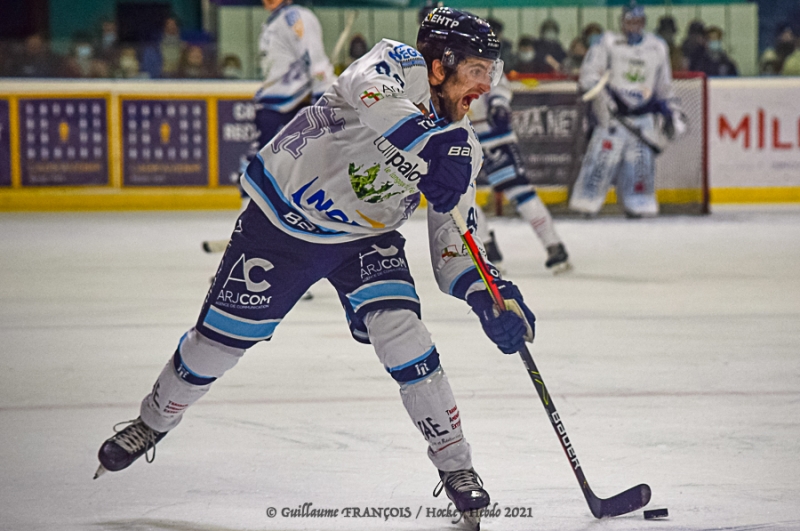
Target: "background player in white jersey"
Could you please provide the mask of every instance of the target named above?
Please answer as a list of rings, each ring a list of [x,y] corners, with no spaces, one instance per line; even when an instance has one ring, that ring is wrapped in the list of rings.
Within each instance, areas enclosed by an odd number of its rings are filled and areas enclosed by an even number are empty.
[[[252,201],[239,218],[197,322],[185,335],[142,404],[139,417],[101,446],[99,472],[124,469],[155,445],[181,421],[184,411],[207,392],[213,382],[236,364],[248,347],[271,338],[278,324],[312,283],[326,277],[337,291],[354,339],[372,344],[381,363],[397,383],[408,414],[425,439],[428,457],[438,469],[443,488],[461,512],[487,507],[490,499],[472,466],[471,449],[462,432],[462,421],[432,338],[420,319],[420,303],[404,252],[405,241],[397,230],[419,205],[421,190],[428,199],[429,242],[434,273],[441,290],[467,302],[477,315],[487,336],[505,353],[514,353],[533,338],[535,319],[512,282],[498,280],[504,298],[519,303],[517,312],[497,312],[448,212],[456,207],[476,230],[475,181],[482,162],[480,144],[466,116],[470,104],[500,79],[499,43],[486,22],[464,12],[439,7],[421,24],[416,48],[386,39],[349,67],[315,105],[304,108],[252,161],[241,180]]]
[[[499,84],[486,93],[471,107],[470,116],[485,155],[483,171],[486,178],[494,190],[505,195],[514,205],[519,215],[529,223],[547,252],[546,267],[556,273],[567,271],[571,268],[565,246],[556,231],[550,213],[527,178],[519,149],[517,137],[511,126],[511,111],[510,102],[513,94],[504,75]],[[502,258],[493,231],[489,231],[487,224],[479,219],[479,235],[485,244],[489,260],[498,266]]]
[[[599,123],[592,135],[579,176],[574,186],[569,203],[570,209],[587,214],[596,214],[604,203],[609,185],[615,184],[619,203],[628,217],[654,216],[658,214],[658,205],[655,193],[655,176],[654,151],[642,138],[655,138],[657,124],[661,123],[667,138],[685,131],[685,123],[675,104],[671,80],[671,71],[667,46],[664,41],[650,33],[644,32],[645,14],[643,7],[634,4],[623,9],[621,23],[623,33],[606,32],[600,41],[591,47],[581,67],[579,85],[585,92],[597,85],[608,72],[608,84],[595,100],[593,108]]]
[[[256,123],[260,134],[254,153],[272,139],[277,132],[303,107],[314,103],[334,81],[333,68],[324,50],[321,26],[315,15],[309,9],[293,5],[291,0],[262,0],[264,7],[272,13],[262,27],[259,39],[260,64],[264,81],[254,98],[257,106]]]

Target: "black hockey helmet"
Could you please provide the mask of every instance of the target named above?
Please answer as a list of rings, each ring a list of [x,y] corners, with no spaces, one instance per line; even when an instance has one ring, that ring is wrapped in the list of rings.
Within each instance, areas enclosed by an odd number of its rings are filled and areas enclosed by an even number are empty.
[[[448,49],[455,54],[450,60],[443,59],[444,66],[453,67],[466,56],[473,56],[488,59],[493,61],[499,59],[501,44],[492,30],[488,22],[467,12],[445,7],[438,7],[427,14],[421,23],[417,38],[418,45],[424,44],[430,47]]]

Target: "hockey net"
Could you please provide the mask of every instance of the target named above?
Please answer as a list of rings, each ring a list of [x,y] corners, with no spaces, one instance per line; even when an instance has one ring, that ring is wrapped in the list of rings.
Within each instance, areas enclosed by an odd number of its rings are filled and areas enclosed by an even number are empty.
[[[514,129],[518,136],[528,178],[536,186],[541,196],[555,214],[567,213],[568,194],[578,175],[588,141],[586,107],[580,100],[576,81],[562,76],[523,75],[512,80],[514,95],[512,103]],[[665,148],[662,154],[656,157],[656,190],[662,213],[682,213],[703,214],[708,212],[707,145],[707,116],[708,112],[706,79],[703,74],[686,73],[673,75],[673,88],[680,107],[688,119],[688,132],[671,143],[661,138]],[[607,199],[603,213],[619,213],[613,187]],[[496,202],[498,213],[502,207],[501,197]]]

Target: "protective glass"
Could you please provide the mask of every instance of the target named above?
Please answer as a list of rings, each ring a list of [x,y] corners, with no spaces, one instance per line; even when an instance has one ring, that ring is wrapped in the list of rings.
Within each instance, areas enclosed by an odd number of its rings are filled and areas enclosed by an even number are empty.
[[[459,62],[456,68],[458,75],[472,82],[496,86],[502,77],[504,64],[503,60],[499,59],[493,60],[475,57],[481,61],[471,61],[468,65],[466,60]],[[445,48],[442,63],[448,67],[453,67],[456,62],[456,53],[449,48]]]

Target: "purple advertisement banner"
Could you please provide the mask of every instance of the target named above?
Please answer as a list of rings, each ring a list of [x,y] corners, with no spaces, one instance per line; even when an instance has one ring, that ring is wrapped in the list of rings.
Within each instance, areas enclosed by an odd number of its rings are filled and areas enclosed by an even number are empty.
[[[107,101],[103,98],[42,98],[30,99],[20,98],[19,103],[19,113],[21,157],[21,178],[23,186],[107,185],[109,181]]]
[[[121,102],[122,112],[123,180],[124,186],[208,186],[208,159],[207,106],[205,100],[190,100],[158,99],[146,100],[122,98]]]
[[[0,100],[0,187],[11,185],[11,166],[10,133],[10,108],[8,100]]]
[[[236,185],[243,170],[247,152],[251,143],[258,138],[259,134],[255,124],[255,103],[251,100],[218,100],[218,129],[219,147],[218,164],[219,186]]]

